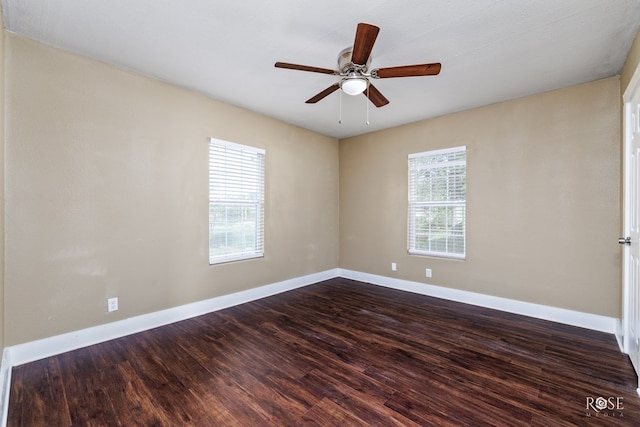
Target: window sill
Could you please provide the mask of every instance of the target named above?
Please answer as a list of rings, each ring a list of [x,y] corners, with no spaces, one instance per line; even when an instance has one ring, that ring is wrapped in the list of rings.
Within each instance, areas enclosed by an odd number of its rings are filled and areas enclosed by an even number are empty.
[[[409,255],[414,256],[418,256],[428,258],[443,259],[447,260],[460,261],[466,261],[466,254],[459,255],[455,254],[435,253],[434,252],[408,251]]]
[[[259,254],[243,255],[224,257],[209,260],[209,265],[211,266],[230,263],[242,261],[246,261],[255,259],[260,258],[264,258],[264,253]]]

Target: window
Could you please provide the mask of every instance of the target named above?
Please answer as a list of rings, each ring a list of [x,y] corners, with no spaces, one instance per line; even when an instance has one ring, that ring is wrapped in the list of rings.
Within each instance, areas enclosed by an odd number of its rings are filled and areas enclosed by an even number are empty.
[[[412,254],[465,259],[466,188],[466,146],[453,148],[413,154],[408,155],[409,171],[409,186],[408,251]]]
[[[211,138],[209,149],[209,263],[213,264],[263,256],[264,252],[264,150]]]

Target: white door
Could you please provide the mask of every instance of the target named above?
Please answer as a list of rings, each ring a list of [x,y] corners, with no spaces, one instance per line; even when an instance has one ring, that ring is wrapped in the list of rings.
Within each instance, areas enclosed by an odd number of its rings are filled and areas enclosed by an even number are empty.
[[[624,205],[624,226],[626,234],[619,242],[625,245],[624,258],[624,349],[628,354],[636,370],[640,375],[640,69],[639,67],[623,97],[624,103],[624,184],[625,188]]]

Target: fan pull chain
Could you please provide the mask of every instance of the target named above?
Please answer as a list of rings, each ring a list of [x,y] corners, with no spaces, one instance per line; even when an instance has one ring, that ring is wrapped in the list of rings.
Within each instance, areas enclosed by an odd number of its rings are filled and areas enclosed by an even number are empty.
[[[342,124],[342,91],[340,88],[339,93],[339,124]]]
[[[370,123],[369,120],[369,84],[367,84],[367,95],[365,100],[366,106],[366,123],[367,127]]]

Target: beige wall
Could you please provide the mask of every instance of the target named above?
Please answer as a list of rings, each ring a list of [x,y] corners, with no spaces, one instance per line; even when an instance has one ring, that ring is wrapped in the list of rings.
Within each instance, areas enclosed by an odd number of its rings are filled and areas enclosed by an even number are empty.
[[[6,225],[6,345],[13,345],[255,287],[337,267],[338,205],[338,141],[212,100],[207,97],[117,69],[83,57],[65,52],[7,33],[7,58]],[[263,259],[213,266],[208,266],[208,141],[209,136],[266,148],[266,253]],[[106,298],[118,295],[120,310],[106,314]]]
[[[343,268],[610,316],[620,315],[620,252],[615,242],[619,231],[620,80],[613,78],[468,111],[341,141],[335,140],[215,101],[210,98],[9,34],[6,38],[6,181],[6,253],[4,343],[13,345],[341,266]],[[211,136],[267,149],[266,258],[212,267],[207,261],[207,138]],[[406,254],[406,154],[464,144],[468,145],[468,260],[452,261]],[[106,298],[118,295],[121,310],[106,314]],[[627,62],[639,56],[637,39]],[[424,279],[424,267],[433,268],[434,278]],[[390,262],[398,263],[398,272],[390,272]]]
[[[636,35],[635,39],[631,47],[622,71],[621,74],[621,92],[624,93],[636,69],[640,63],[640,30]]]
[[[344,140],[340,144],[340,267],[353,270],[608,316],[620,316],[620,249],[616,243],[619,229],[620,87],[618,77],[608,79],[489,106]],[[407,154],[460,145],[468,147],[467,220],[467,260],[457,261],[407,255]],[[425,279],[424,269],[433,268],[433,278]],[[391,272],[390,263],[397,262],[398,272]]]

